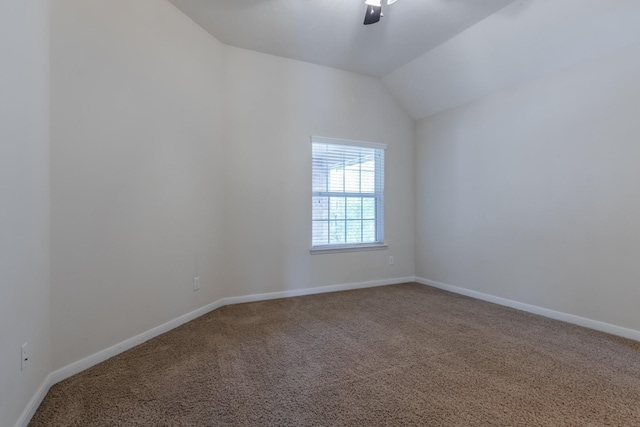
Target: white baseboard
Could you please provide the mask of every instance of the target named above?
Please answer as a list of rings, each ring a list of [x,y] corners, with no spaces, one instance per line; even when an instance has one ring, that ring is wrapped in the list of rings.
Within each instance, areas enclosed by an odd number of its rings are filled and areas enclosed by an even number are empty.
[[[52,385],[64,380],[121,353],[186,323],[212,311],[224,305],[221,299],[212,303],[153,328],[128,339],[84,358],[70,364],[51,373]]]
[[[33,396],[16,422],[15,427],[27,427],[28,424],[38,408],[44,399],[50,388],[53,384],[51,380],[51,374],[48,374],[47,376],[41,384],[36,392]]]
[[[396,284],[413,282],[416,278],[412,276],[406,277],[352,283],[348,284],[333,285],[283,291],[226,298],[221,300],[223,305],[227,305],[251,302],[308,295],[358,289],[375,287]]]
[[[382,286],[402,283],[413,282],[415,277],[396,278],[309,288],[225,298],[219,300],[151,329],[54,371],[47,376],[29,403],[16,423],[14,427],[26,427],[49,390],[53,385],[134,347],[199,317],[223,306],[235,304],[316,294]]]
[[[513,308],[535,314],[603,332],[637,341],[640,341],[640,331],[619,326],[586,318],[541,307],[499,297],[488,294],[435,281],[416,277],[415,281],[419,283],[447,291],[471,297],[477,299]]]

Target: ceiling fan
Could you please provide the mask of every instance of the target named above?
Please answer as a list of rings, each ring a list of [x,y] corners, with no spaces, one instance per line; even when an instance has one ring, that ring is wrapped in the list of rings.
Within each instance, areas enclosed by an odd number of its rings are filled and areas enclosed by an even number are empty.
[[[367,6],[364,22],[364,25],[368,25],[376,23],[380,21],[381,17],[383,17],[382,4],[383,0],[366,0],[365,3]],[[386,0],[386,4],[390,5],[396,2],[398,0]]]

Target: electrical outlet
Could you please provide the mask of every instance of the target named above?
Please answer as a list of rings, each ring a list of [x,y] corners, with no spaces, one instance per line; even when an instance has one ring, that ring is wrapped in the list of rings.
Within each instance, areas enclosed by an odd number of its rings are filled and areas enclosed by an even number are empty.
[[[394,256],[389,256],[389,260],[388,261],[389,265],[395,265],[395,260]]]
[[[24,371],[27,365],[29,360],[28,348],[28,344],[26,341],[21,347],[21,371]]]
[[[200,278],[201,277],[198,276],[194,277],[193,287],[194,291],[196,291],[200,289]]]

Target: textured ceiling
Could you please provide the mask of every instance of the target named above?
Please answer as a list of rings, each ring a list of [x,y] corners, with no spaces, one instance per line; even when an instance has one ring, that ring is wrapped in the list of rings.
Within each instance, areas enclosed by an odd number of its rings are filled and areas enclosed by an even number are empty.
[[[401,0],[385,9],[381,22],[368,26],[362,25],[365,11],[364,0],[169,0],[220,41],[228,45],[309,62],[378,77],[382,77],[458,34],[515,0]]]

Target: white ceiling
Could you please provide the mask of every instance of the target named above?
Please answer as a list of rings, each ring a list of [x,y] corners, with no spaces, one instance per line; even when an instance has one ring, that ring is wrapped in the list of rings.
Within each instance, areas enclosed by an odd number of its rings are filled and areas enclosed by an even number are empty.
[[[412,61],[383,78],[385,84],[415,120],[528,82],[624,48],[640,42],[640,0],[518,0],[471,28]]]
[[[640,43],[640,0],[400,0],[385,9],[385,16],[380,23],[362,26],[365,10],[364,0],[169,0],[220,41],[229,45],[379,77],[415,120],[515,86],[636,43]]]
[[[384,16],[378,24],[363,26],[365,10],[364,0],[169,0],[220,41],[228,45],[323,65],[377,77],[382,77],[453,37],[507,5],[515,0],[402,0],[384,9]]]

